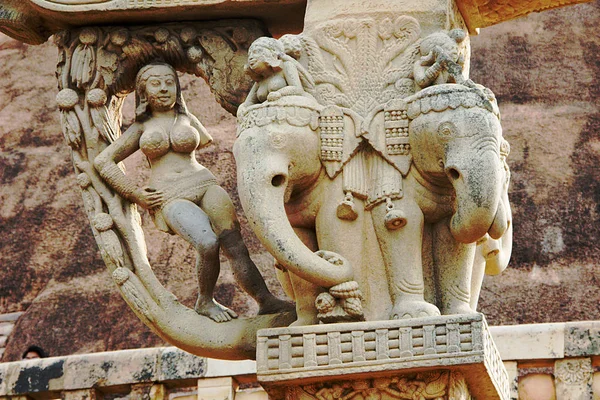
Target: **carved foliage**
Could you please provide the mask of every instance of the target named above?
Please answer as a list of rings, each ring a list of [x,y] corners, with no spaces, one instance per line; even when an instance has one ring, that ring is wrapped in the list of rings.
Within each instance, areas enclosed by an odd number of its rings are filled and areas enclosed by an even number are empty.
[[[57,34],[56,41],[60,51],[57,75],[62,88],[73,86],[78,89],[85,91],[97,88],[104,90],[109,99],[112,95],[120,95],[133,91],[136,74],[140,67],[153,61],[160,60],[173,65],[177,70],[201,76],[208,82],[221,105],[233,114],[250,88],[251,80],[243,73],[243,65],[245,61],[249,44],[263,33],[261,27],[253,21],[224,21],[219,23],[189,24],[170,24],[146,27],[108,27],[86,28]]]
[[[437,371],[407,374],[390,377],[350,381],[340,381],[314,384],[288,389],[285,398],[290,400],[299,398],[306,399],[331,400],[337,399],[348,400],[377,400],[381,399],[416,400],[467,400],[471,399],[465,379],[460,372],[441,370]]]
[[[555,369],[556,380],[557,379],[569,385],[580,385],[589,383],[594,372],[589,358],[579,358],[577,359],[570,359],[557,362]]]
[[[329,22],[321,26],[309,35],[303,35],[302,39],[308,58],[308,69],[315,81],[320,102],[325,105],[336,105],[351,109],[364,116],[374,108],[393,98],[400,98],[408,96],[413,92],[412,67],[418,53],[417,41],[420,35],[420,26],[417,20],[408,16],[390,16],[378,21],[370,18],[360,19],[351,18]]]

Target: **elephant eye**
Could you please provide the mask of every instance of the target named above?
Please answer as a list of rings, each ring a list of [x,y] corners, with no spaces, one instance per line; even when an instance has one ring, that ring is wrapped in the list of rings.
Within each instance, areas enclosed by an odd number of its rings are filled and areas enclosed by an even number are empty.
[[[438,134],[442,137],[450,137],[454,135],[457,131],[457,129],[455,125],[451,122],[450,121],[446,121],[446,122],[441,123],[438,128]]]

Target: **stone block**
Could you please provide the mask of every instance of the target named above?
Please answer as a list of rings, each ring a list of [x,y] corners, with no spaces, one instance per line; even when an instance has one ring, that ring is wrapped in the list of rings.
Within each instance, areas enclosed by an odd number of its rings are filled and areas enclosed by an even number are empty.
[[[519,379],[518,388],[518,399],[523,400],[556,400],[554,379],[551,375],[545,374],[529,374]]]
[[[16,322],[19,318],[19,317],[25,313],[22,312],[13,312],[15,313],[0,314],[0,322]]]
[[[14,327],[14,323],[12,322],[0,322],[0,336],[9,336],[12,331]]]
[[[252,360],[234,361],[230,361],[214,359],[205,359],[206,371],[204,377],[208,378],[213,377],[237,375],[252,375],[256,373],[256,362]]]
[[[397,385],[404,381],[428,387],[435,381],[443,387],[442,381],[450,382],[462,375],[473,398],[498,399],[510,399],[508,375],[491,338],[483,315],[475,314],[388,321],[367,322],[268,329],[258,331],[257,346],[257,379],[272,397],[279,398],[290,395],[290,391],[315,391],[314,384],[322,385],[326,382],[341,382],[325,389],[333,391],[357,384],[364,390],[374,389],[379,385]],[[414,373],[431,372],[428,377]]]
[[[492,336],[497,344],[502,360],[537,359],[544,359],[563,358],[565,354],[565,324],[561,323],[554,323],[550,324],[530,324],[510,326],[499,326],[490,328]]]
[[[596,355],[600,354],[600,321],[588,321],[584,322],[575,322],[566,324],[565,337],[565,357],[576,357]]]
[[[27,393],[70,391],[87,389],[93,387],[109,387],[150,383],[159,381],[163,382],[176,381],[195,380],[203,376],[205,360],[175,348],[148,348],[150,349],[127,350],[115,352],[95,353],[62,357],[56,357],[0,364],[0,395],[19,395]]]
[[[233,400],[235,396],[235,392],[237,388],[237,384],[232,377],[224,377],[220,378],[211,378],[198,380],[198,400]]]
[[[206,359],[191,354],[173,347],[163,349],[159,357],[158,380],[163,381],[187,379],[195,379],[200,376],[204,376],[206,371]]]

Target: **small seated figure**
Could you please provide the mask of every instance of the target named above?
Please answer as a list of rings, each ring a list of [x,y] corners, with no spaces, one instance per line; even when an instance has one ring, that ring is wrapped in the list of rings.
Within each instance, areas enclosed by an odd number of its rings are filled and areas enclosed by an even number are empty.
[[[136,77],[136,119],[133,125],[121,136],[96,157],[94,165],[103,179],[121,196],[149,211],[158,229],[173,234],[177,234],[194,246],[197,254],[196,265],[199,294],[195,307],[195,311],[218,322],[225,322],[237,317],[236,313],[213,300],[213,293],[220,271],[219,248],[223,249],[230,262],[236,280],[259,304],[259,315],[294,310],[293,305],[277,298],[270,293],[256,266],[251,259],[242,238],[239,225],[231,199],[225,190],[219,186],[213,174],[195,159],[195,150],[209,144],[212,139],[202,124],[189,112],[183,99],[177,74],[169,64],[155,63],[141,68]],[[148,187],[140,188],[125,175],[117,164],[139,149],[146,155],[150,163],[150,178]]]
[[[308,74],[294,57],[299,57],[298,40],[292,35],[285,35],[279,40],[272,38],[262,37],[253,42],[248,51],[248,63],[245,68],[247,73],[255,82],[243,105],[248,106],[262,103],[266,101],[275,101],[284,96],[294,95],[301,96],[310,96],[305,90],[305,86],[314,86]]]
[[[420,53],[421,57],[415,62],[413,73],[415,82],[419,89],[423,89],[429,86],[433,85],[449,83],[464,83],[465,79],[462,75],[462,66],[465,60],[459,54],[459,50],[458,46],[466,37],[465,31],[459,29],[455,29],[449,32],[436,32],[424,38],[420,44]]]

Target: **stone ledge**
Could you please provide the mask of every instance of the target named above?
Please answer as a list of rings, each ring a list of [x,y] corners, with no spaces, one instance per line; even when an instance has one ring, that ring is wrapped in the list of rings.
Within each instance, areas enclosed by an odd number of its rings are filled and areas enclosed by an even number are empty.
[[[92,387],[106,388],[152,382],[173,383],[177,386],[194,386],[199,378],[226,376],[247,376],[255,374],[255,363],[251,361],[225,361],[208,359],[195,356],[173,347],[130,350],[46,358],[0,364],[0,396],[14,396],[32,393],[87,389]]]
[[[600,355],[600,321],[576,321],[578,322],[516,325],[490,327],[490,331],[499,350],[502,360],[506,361],[511,360],[554,359],[569,357],[578,357]]]
[[[388,376],[418,371],[436,371],[443,370],[458,371],[463,374],[475,398],[498,399],[509,399],[508,376],[492,340],[482,314],[422,318],[407,320],[367,322],[268,329],[258,331],[257,348],[257,379],[268,390],[279,387],[322,381],[357,379],[364,377]]]
[[[20,317],[20,316],[24,314],[24,312],[16,312],[12,313],[0,314],[0,322],[10,322],[15,323]]]

